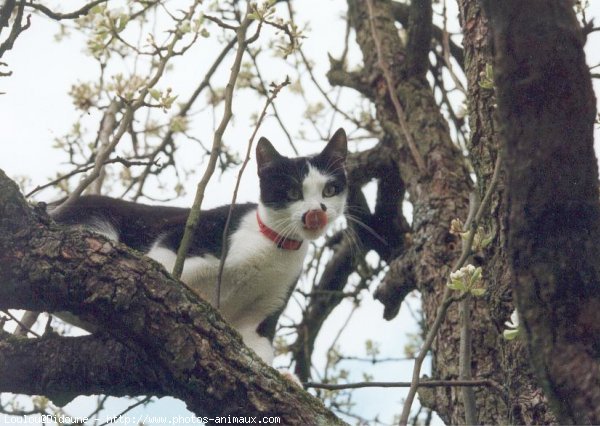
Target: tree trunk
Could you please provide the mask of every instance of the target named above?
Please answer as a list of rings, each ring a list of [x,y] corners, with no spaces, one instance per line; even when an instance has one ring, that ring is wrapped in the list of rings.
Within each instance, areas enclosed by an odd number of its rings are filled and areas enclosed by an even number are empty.
[[[491,19],[496,53],[494,71],[497,90],[500,133],[506,149],[508,226],[508,258],[513,274],[513,286],[533,368],[560,423],[600,424],[600,249],[600,218],[597,162],[593,149],[593,124],[595,116],[595,100],[583,49],[585,40],[570,2],[555,0],[534,0],[528,1],[485,1],[486,10]]]

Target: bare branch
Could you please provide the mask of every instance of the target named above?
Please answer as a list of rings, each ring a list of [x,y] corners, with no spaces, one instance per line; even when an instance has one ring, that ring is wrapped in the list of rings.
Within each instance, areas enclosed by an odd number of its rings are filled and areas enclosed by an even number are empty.
[[[227,44],[220,53],[215,60],[198,86],[185,104],[181,106],[177,114],[178,117],[186,117],[199,96],[209,85],[212,77],[218,69],[224,59],[236,43],[236,38],[232,38]],[[164,151],[166,147],[173,143],[173,131],[170,127],[163,137],[161,143],[153,151],[149,156],[150,161],[154,162],[159,153]],[[148,164],[140,176],[133,179],[132,186],[138,183],[138,188],[134,197],[135,200],[142,195],[145,182],[151,171],[151,164]],[[125,191],[128,192],[131,186]]]
[[[369,18],[372,35],[377,50],[378,62],[384,76],[387,86],[387,90],[394,106],[399,124],[407,143],[412,156],[422,176],[428,172],[424,161],[415,143],[407,124],[406,117],[403,109],[396,93],[394,81],[389,68],[384,59],[381,46],[381,41],[378,35],[374,20],[372,0],[367,0],[367,4],[369,13]]]
[[[79,168],[78,168],[55,179],[43,185],[39,185],[24,196],[29,197],[37,192],[46,188],[51,187],[62,181],[80,173],[84,173],[94,168],[94,164]],[[119,163],[126,167],[141,166],[149,167],[154,166],[160,168],[161,164],[156,160],[154,162],[146,161],[140,161],[128,160],[118,156],[114,158],[106,160],[103,165]]]
[[[103,153],[107,150],[110,145],[110,137],[115,128],[116,120],[116,115],[120,107],[120,103],[113,99],[105,112],[100,125],[100,129],[98,133],[98,139],[99,143],[98,152]],[[89,186],[90,193],[100,195],[102,190],[102,186],[106,173],[105,167],[102,167],[98,176],[93,183]]]
[[[502,394],[506,393],[501,385],[493,380],[485,379],[474,379],[470,380],[426,380],[419,382],[419,387],[489,387]],[[333,390],[351,389],[376,387],[385,388],[395,388],[410,387],[412,382],[363,382],[339,384],[305,382],[302,386],[309,388]]]
[[[420,371],[423,363],[444,320],[447,311],[451,304],[468,296],[468,292],[458,296],[451,296],[449,287],[445,286],[441,304],[437,311],[435,319],[428,332],[422,347],[416,359],[413,369],[412,383],[405,401],[400,419],[400,425],[407,425],[411,407],[414,400],[420,379]],[[462,267],[471,254],[471,249],[474,238],[478,228],[478,224],[483,214],[486,210],[492,194],[495,190],[502,162],[499,154],[495,167],[494,176],[489,185],[483,200],[477,209],[475,208],[476,204],[476,198],[471,198],[469,217],[465,221],[466,226],[471,226],[467,239],[463,244],[461,256],[451,270],[456,271]]]
[[[267,99],[248,142],[245,158],[239,170],[225,224],[222,235],[222,242],[221,255],[216,286],[216,291],[215,298],[217,307],[220,307],[220,301],[222,278],[228,251],[228,236],[230,223],[243,173],[249,162],[254,139],[266,114],[267,110],[282,89],[291,83],[287,77],[285,81],[279,84],[272,84],[271,94]]]
[[[50,9],[42,4],[36,3],[32,1],[25,3],[25,6],[41,12],[45,15],[54,20],[59,21],[65,19],[75,19],[85,15],[94,7],[100,4],[107,2],[109,0],[95,0],[85,5],[79,9],[75,11],[68,13],[63,13],[55,12]]]
[[[64,202],[56,208],[55,214],[58,214],[76,201],[83,191],[99,177],[106,161],[128,129],[136,111],[145,104],[145,98],[151,89],[155,86],[162,76],[170,59],[175,55],[175,46],[180,41],[183,36],[183,32],[179,31],[174,31],[166,53],[162,56],[154,73],[147,83],[139,92],[137,99],[130,103],[125,101],[125,112],[113,137],[109,144],[98,152],[91,173],[84,178]],[[189,9],[179,21],[181,22],[192,17],[200,0],[196,0]]]
[[[238,47],[237,53],[232,66],[230,76],[225,91],[225,103],[223,115],[220,123],[214,134],[210,157],[206,170],[197,186],[196,193],[185,228],[183,236],[178,249],[176,261],[173,270],[173,276],[179,278],[182,272],[187,252],[191,243],[192,236],[197,226],[201,212],[201,206],[203,201],[205,189],[215,170],[217,160],[221,150],[222,138],[232,115],[233,94],[235,85],[240,69],[242,60],[246,47],[251,41],[251,39],[246,39],[246,33],[248,28],[252,21],[247,15],[241,23],[236,32]],[[260,23],[258,29],[253,39],[257,39],[261,28]]]

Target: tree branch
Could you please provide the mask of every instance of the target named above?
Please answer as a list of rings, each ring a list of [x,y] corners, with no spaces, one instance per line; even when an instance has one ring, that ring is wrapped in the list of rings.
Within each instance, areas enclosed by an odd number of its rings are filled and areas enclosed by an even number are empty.
[[[139,355],[144,353],[140,349],[134,350],[107,336],[88,336],[76,337],[48,336],[32,339],[15,337],[4,332],[0,332],[0,391],[33,395],[45,395],[49,397],[68,394],[77,395],[87,395],[105,393],[115,396],[137,395],[141,394],[164,395],[159,379],[155,376],[156,372],[151,369],[152,361]]]
[[[430,380],[420,381],[418,385],[420,387],[489,387],[503,394],[504,392],[502,386],[498,383],[488,379],[472,379],[470,380]],[[386,388],[409,387],[411,386],[411,382],[368,382],[346,383],[337,384],[308,382],[303,385],[309,388],[333,390],[351,389],[377,387]]]
[[[429,53],[431,49],[432,29],[432,7],[431,0],[412,0],[409,7],[408,38],[406,49],[406,63],[405,68],[409,76],[424,78],[429,66]]]
[[[12,308],[45,311],[70,311],[85,321],[95,325],[145,359],[159,381],[161,393],[182,399],[195,414],[222,415],[279,415],[285,424],[343,424],[317,400],[261,362],[258,356],[244,346],[238,334],[228,326],[212,307],[167,274],[161,266],[124,246],[87,231],[60,228],[52,223],[45,213],[31,209],[20,194],[16,185],[0,170],[0,283],[0,309]]]
[[[215,131],[209,161],[206,169],[202,177],[197,186],[195,197],[185,226],[185,230],[177,252],[176,261],[172,272],[174,277],[178,278],[182,275],[186,255],[191,243],[191,239],[199,221],[204,194],[206,188],[215,170],[218,157],[221,151],[222,139],[224,133],[232,116],[233,93],[241,65],[243,56],[247,45],[253,41],[246,39],[246,32],[252,21],[247,15],[236,30],[238,49],[231,70],[228,82],[225,89],[225,102],[223,115],[218,127]],[[261,28],[260,23],[256,33],[252,38],[257,39]],[[215,302],[217,307],[219,306],[219,300],[216,296]]]
[[[410,5],[398,2],[392,2],[391,5],[392,12],[395,20],[402,24],[403,27],[407,28],[409,27]],[[451,40],[448,41],[450,53],[462,68],[464,65],[464,53],[461,47]],[[443,44],[444,36],[444,30],[436,26],[432,26],[432,34],[434,39],[441,45]]]
[[[415,143],[413,136],[408,127],[405,113],[396,93],[396,85],[392,76],[390,69],[387,64],[385,58],[377,28],[375,24],[375,17],[372,0],[366,0],[372,37],[374,43],[376,48],[378,60],[378,64],[384,76],[388,93],[391,99],[396,113],[397,119],[412,157],[416,164],[419,171],[423,175],[427,173],[427,167],[424,160]],[[419,24],[426,25],[424,22]]]
[[[10,15],[15,6],[17,9],[15,19],[9,36],[0,45],[0,57],[14,46],[14,43],[19,35],[30,27],[31,22],[30,15],[27,16],[25,25],[22,25],[22,21],[24,14],[24,0],[21,0],[18,5],[14,6],[14,2],[7,1],[3,8],[3,13],[5,8],[10,9],[7,15],[10,19]],[[0,29],[8,23],[8,19],[0,25]],[[2,18],[5,19],[4,12]],[[13,6],[11,9],[11,3]]]
[[[79,9],[75,11],[68,13],[63,13],[55,12],[50,9],[44,5],[32,2],[26,3],[25,2],[25,6],[39,11],[50,18],[59,21],[65,19],[75,19],[87,14],[92,8],[100,4],[107,2],[109,0],[95,0],[85,5]]]

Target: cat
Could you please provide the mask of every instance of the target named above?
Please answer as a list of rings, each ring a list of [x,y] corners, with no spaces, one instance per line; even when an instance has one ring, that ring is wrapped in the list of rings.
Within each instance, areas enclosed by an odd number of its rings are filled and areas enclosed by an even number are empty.
[[[221,314],[241,335],[245,344],[271,366],[274,356],[273,341],[277,319],[284,308],[301,273],[309,242],[324,235],[329,225],[344,214],[347,194],[345,163],[347,152],[346,132],[340,127],[320,154],[309,157],[288,158],[280,154],[266,138],[261,138],[256,145],[256,157],[260,188],[259,203],[234,204],[228,235],[228,249],[223,274],[219,307]],[[107,197],[90,195],[81,197],[73,204],[54,215],[49,211],[54,220],[61,224],[82,226],[140,251],[160,263],[170,272],[173,268],[189,210],[182,208],[145,205]],[[216,307],[215,290],[222,247],[222,236],[230,205],[200,212],[200,219],[184,264],[181,280],[211,304]],[[77,322],[63,315],[69,322]]]

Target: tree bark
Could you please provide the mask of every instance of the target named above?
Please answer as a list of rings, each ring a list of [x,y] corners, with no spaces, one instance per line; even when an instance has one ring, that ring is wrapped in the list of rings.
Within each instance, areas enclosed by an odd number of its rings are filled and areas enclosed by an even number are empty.
[[[119,396],[148,394],[160,396],[164,395],[159,379],[155,375],[151,361],[142,357],[140,351],[134,351],[125,345],[107,336],[65,337],[54,335],[36,339],[19,338],[4,332],[0,332],[0,389],[23,394],[44,394],[55,400],[56,395],[82,395],[101,394],[109,391],[111,396]]]
[[[464,69],[467,78],[470,137],[468,149],[477,179],[479,196],[482,198],[492,178],[497,157],[503,157],[494,117],[496,106],[496,97],[493,89],[485,88],[481,84],[485,78],[486,68],[493,64],[492,38],[488,23],[479,0],[459,0],[460,20],[463,33],[463,42],[465,57]],[[506,190],[506,174],[503,166],[498,176],[497,189],[492,196],[490,204],[490,214],[485,216],[482,224],[485,235],[493,238],[491,244],[479,254],[486,279],[486,299],[489,305],[490,317],[496,330],[502,330],[515,307],[511,289],[511,272],[509,266],[507,251],[507,207],[504,197]],[[548,424],[557,422],[548,409],[546,401],[531,369],[526,347],[521,338],[508,342],[498,332],[495,336],[497,350],[493,355],[499,364],[498,371],[501,383],[505,384],[507,391],[506,415],[498,419],[500,423],[519,424]]]
[[[144,360],[144,370],[151,370],[146,389],[138,392],[171,395],[186,402],[190,410],[200,416],[280,416],[283,424],[344,424],[316,399],[266,365],[251,351],[244,346],[238,334],[225,323],[217,311],[169,275],[160,265],[120,244],[111,242],[93,233],[58,227],[42,212],[30,208],[18,191],[17,186],[0,170],[0,304],[0,310],[9,308],[48,311],[70,311],[86,321],[96,325],[111,338],[133,352],[127,356]],[[67,352],[72,357],[80,355],[79,363],[89,368],[105,368],[104,351],[93,353],[89,347],[79,353]],[[51,363],[40,363],[47,371],[40,373],[42,377],[72,377],[61,362]],[[0,391],[21,392],[26,390],[21,382],[7,381],[5,376]],[[124,387],[119,381],[114,385],[102,381],[104,393],[122,395]],[[1,358],[10,360],[16,347],[4,341],[0,344]],[[30,393],[56,390],[56,383],[49,379],[46,390],[33,380]],[[64,349],[72,342],[63,337],[58,340]],[[129,380],[135,382],[139,370],[132,369]],[[82,385],[71,388],[85,393]],[[19,371],[23,376],[31,373]]]
[[[584,39],[570,2],[533,0],[528,1],[484,1],[494,35],[495,59],[494,72],[497,91],[500,134],[506,148],[508,227],[508,258],[513,274],[513,286],[533,368],[560,423],[600,424],[600,256],[598,245],[600,238],[600,218],[597,162],[593,149],[593,124],[595,116],[595,100],[583,49]]]

